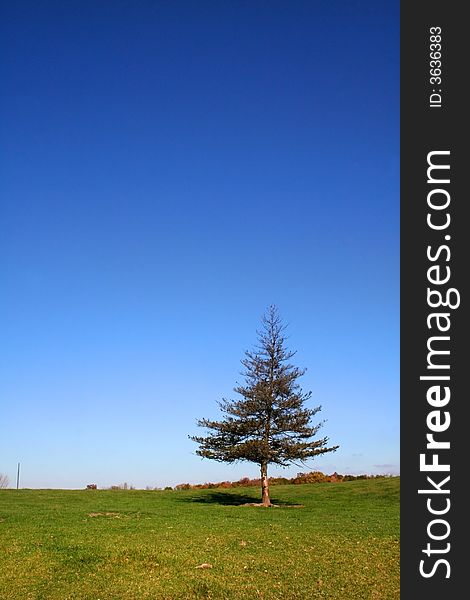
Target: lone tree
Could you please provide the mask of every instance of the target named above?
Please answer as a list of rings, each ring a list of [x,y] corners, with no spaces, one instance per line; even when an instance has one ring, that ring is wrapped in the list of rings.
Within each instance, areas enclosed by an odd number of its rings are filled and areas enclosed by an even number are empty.
[[[189,436],[200,445],[196,453],[200,456],[222,462],[250,461],[259,464],[261,474],[262,506],[271,506],[269,492],[268,467],[271,463],[284,466],[297,461],[304,462],[311,457],[336,450],[338,446],[327,447],[328,438],[314,439],[322,424],[311,425],[311,418],[321,410],[321,406],[311,409],[303,406],[311,396],[311,392],[304,393],[297,381],[305,373],[305,369],[299,369],[288,362],[296,353],[285,348],[284,327],[275,306],[270,306],[262,320],[262,330],[258,332],[258,346],[252,351],[247,351],[243,360],[245,384],[233,388],[242,398],[235,400],[223,399],[219,404],[223,417],[222,421],[198,420],[198,425],[210,431],[206,437]]]

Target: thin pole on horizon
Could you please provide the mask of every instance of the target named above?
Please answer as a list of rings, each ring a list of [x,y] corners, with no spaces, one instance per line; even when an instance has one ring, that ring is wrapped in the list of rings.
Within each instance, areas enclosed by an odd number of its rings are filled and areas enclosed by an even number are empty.
[[[17,467],[17,476],[16,487],[17,491],[19,489],[20,473],[20,462],[18,462]]]

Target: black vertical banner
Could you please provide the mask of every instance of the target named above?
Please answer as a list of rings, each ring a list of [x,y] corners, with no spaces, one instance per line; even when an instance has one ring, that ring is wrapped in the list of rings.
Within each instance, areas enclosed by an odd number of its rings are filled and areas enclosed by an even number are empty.
[[[467,524],[463,515],[468,502],[464,488],[468,479],[466,468],[468,459],[466,408],[469,401],[464,381],[470,370],[465,344],[468,333],[468,288],[470,249],[470,229],[465,218],[470,200],[463,183],[468,179],[467,155],[468,120],[465,93],[468,65],[468,25],[464,16],[465,2],[439,2],[433,1],[401,3],[401,482],[401,599],[450,599],[468,596],[468,585],[463,575],[468,571],[466,555]]]

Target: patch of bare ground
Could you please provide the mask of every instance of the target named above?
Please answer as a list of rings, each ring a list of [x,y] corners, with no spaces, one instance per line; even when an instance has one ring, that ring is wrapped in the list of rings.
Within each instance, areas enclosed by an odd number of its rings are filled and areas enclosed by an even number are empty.
[[[271,508],[304,508],[304,505],[300,504],[295,504],[289,505],[285,504],[281,505],[275,504],[265,505],[262,503],[246,503],[239,505],[242,506],[258,507]]]
[[[90,517],[99,517],[118,518],[122,518],[125,516],[120,513],[114,512],[92,512],[87,514]]]

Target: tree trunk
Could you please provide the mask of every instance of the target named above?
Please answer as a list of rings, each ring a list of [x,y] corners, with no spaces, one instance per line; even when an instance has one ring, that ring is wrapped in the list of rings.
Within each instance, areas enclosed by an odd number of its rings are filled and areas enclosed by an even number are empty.
[[[267,507],[271,506],[269,494],[269,485],[267,471],[267,463],[261,463],[261,475],[262,497],[262,505]]]

